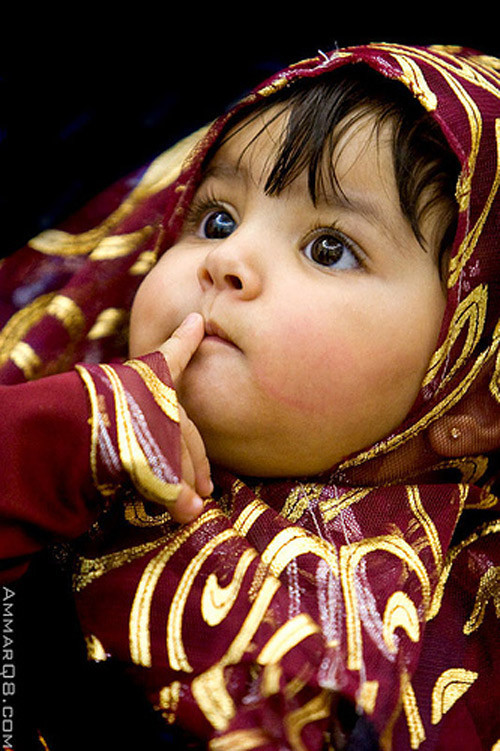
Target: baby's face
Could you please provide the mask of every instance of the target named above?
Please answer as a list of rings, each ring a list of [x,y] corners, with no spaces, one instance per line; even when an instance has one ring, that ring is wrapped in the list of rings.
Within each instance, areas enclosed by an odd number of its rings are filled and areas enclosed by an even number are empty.
[[[435,255],[422,249],[400,209],[388,137],[372,138],[368,121],[346,139],[336,166],[346,201],[333,196],[313,206],[303,174],[277,197],[266,196],[262,188],[274,157],[281,121],[274,123],[243,151],[262,125],[261,119],[230,138],[217,152],[198,191],[182,236],[143,281],[132,308],[130,350],[132,357],[156,350],[190,311],[202,312],[208,332],[178,383],[179,399],[202,434],[210,459],[242,474],[266,476],[311,475],[328,469],[348,455],[372,444],[398,428],[415,400],[438,337],[445,301]],[[429,219],[426,236],[432,237],[433,222]]]

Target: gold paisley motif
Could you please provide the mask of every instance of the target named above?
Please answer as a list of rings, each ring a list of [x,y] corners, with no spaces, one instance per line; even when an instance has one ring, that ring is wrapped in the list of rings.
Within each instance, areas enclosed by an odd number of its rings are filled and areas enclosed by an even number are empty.
[[[104,237],[90,254],[89,257],[92,261],[103,261],[114,260],[128,255],[134,251],[146,238],[152,234],[154,228],[148,225],[131,233],[116,235],[111,235]]]
[[[395,536],[389,535],[366,539],[340,548],[340,574],[345,604],[348,654],[347,665],[349,670],[360,670],[362,666],[362,644],[361,625],[357,605],[357,598],[355,586],[355,570],[361,559],[372,552],[383,551],[393,555],[404,561],[416,574],[421,584],[423,604],[426,609],[430,598],[430,585],[427,572],[420,559],[411,546],[404,540]]]
[[[432,699],[431,722],[435,725],[439,723],[442,718],[451,708],[460,697],[468,690],[478,677],[477,672],[460,668],[452,668],[443,672],[436,681],[432,693]]]
[[[212,509],[205,512],[197,519],[176,533],[172,540],[148,563],[143,572],[135,593],[129,619],[129,646],[131,658],[134,663],[147,667],[151,666],[150,624],[151,606],[155,590],[164,568],[174,553],[202,526],[209,523],[221,515],[221,512],[216,509]]]
[[[12,351],[34,325],[38,323],[46,313],[49,304],[56,294],[52,292],[39,296],[16,313],[11,317],[2,329],[0,333],[0,366],[4,364],[9,358]]]
[[[251,548],[244,551],[237,564],[231,581],[225,586],[220,586],[217,577],[214,573],[210,574],[205,583],[201,598],[201,613],[204,620],[209,626],[215,626],[221,623],[226,617],[232,608],[236,600],[240,590],[242,581],[247,571],[250,564],[257,556],[257,552]]]
[[[396,591],[388,599],[384,613],[383,622],[383,638],[389,650],[393,654],[397,652],[397,647],[394,640],[394,632],[398,627],[403,628],[409,637],[413,642],[417,642],[420,634],[420,628],[418,614],[413,601],[402,591]]]
[[[409,88],[425,109],[431,112],[437,108],[438,101],[436,96],[427,83],[424,75],[421,69],[411,57],[395,54],[394,56],[402,69],[402,73],[398,79]]]
[[[106,661],[108,657],[102,644],[100,640],[93,634],[88,634],[90,635],[85,636],[85,642],[88,660],[95,662],[101,662]]]
[[[255,599],[238,633],[219,662],[195,678],[191,685],[193,695],[200,709],[215,729],[220,730],[225,730],[235,713],[235,706],[226,686],[224,676],[224,668],[228,665],[235,664],[241,660],[259,626],[265,616],[271,602],[281,585],[279,581],[273,576],[267,576],[263,582]]]
[[[48,306],[46,313],[58,319],[67,331],[71,339],[75,339],[80,335],[86,324],[85,317],[80,308],[75,301],[68,297],[60,294],[58,294],[53,297]]]

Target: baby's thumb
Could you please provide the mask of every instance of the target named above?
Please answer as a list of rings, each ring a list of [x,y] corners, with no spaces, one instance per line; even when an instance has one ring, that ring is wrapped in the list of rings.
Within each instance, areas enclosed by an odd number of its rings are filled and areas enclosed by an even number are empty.
[[[203,338],[204,334],[204,324],[203,317],[198,313],[192,313],[189,314],[166,342],[159,347],[159,351],[163,354],[167,361],[172,378],[174,382],[184,370]]]

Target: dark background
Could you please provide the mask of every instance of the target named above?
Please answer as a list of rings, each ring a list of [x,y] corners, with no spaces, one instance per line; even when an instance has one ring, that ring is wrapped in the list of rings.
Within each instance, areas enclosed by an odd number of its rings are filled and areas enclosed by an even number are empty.
[[[72,8],[72,15],[35,19],[26,10],[26,18],[2,24],[0,56],[0,255],[7,255],[42,230],[57,225],[104,187],[143,165],[182,136],[213,118],[251,87],[289,63],[340,46],[371,41],[394,41],[419,44],[448,43],[474,47],[488,54],[500,56],[500,38],[488,32],[493,20],[436,18],[429,11],[401,10],[402,17],[380,12],[370,15],[366,10],[339,13],[331,3],[325,12],[315,5],[315,18],[306,17],[304,7],[297,7],[296,19],[284,19],[285,10],[279,12],[276,19],[218,6],[206,8],[203,15],[189,7],[174,14],[138,6],[105,19],[96,10]]]

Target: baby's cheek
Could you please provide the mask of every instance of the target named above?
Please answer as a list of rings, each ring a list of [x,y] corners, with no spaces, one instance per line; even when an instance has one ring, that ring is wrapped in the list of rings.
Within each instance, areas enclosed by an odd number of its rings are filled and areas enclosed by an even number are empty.
[[[334,404],[339,408],[353,399],[349,385],[350,375],[354,366],[351,348],[338,337],[333,342],[331,337],[304,320],[298,323],[277,328],[281,333],[274,336],[274,343],[269,345],[269,353],[256,362],[254,374],[260,388],[267,397],[299,412],[306,413],[322,414]]]

